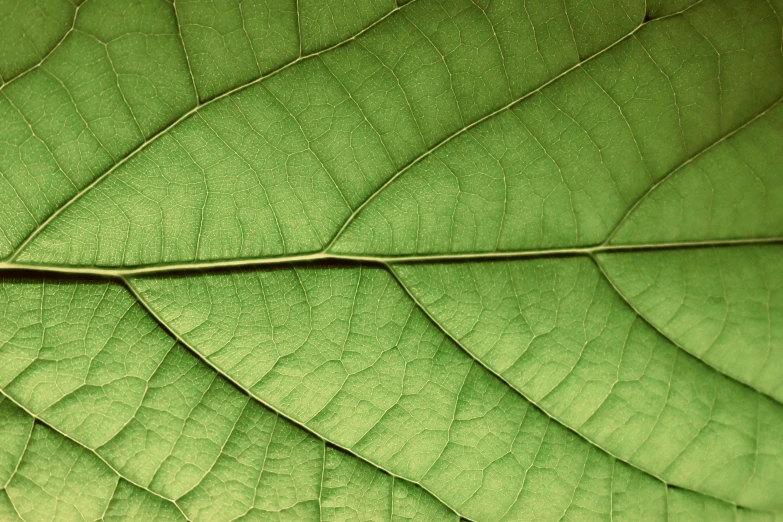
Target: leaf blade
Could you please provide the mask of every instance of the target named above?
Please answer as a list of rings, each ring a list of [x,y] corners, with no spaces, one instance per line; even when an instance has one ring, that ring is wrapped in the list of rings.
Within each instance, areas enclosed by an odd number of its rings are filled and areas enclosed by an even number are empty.
[[[57,433],[41,423],[35,424],[45,447],[68,446],[70,450],[49,450],[41,465],[29,462],[24,469],[45,470],[48,462],[58,461],[56,451],[105,478],[108,502],[118,478],[133,484],[132,492],[119,494],[117,512],[142,509],[133,505],[150,503],[149,495],[174,506],[192,520],[230,520],[241,515],[258,516],[273,513],[296,518],[319,519],[324,511],[322,481],[335,479],[323,470],[325,454],[386,484],[375,492],[391,504],[395,491],[388,475],[334,448],[326,449],[324,441],[260,405],[170,338],[125,290],[117,284],[88,281],[49,282],[48,290],[41,280],[3,278],[3,306],[34,306],[40,311],[23,324],[4,323],[0,329],[5,340],[0,353],[4,364],[3,397],[10,397],[28,410],[27,414],[5,399],[2,405],[28,424],[34,416],[57,429]],[[51,506],[59,502],[51,481],[40,479],[13,482],[12,500],[28,519],[46,511],[30,502],[37,495]],[[415,485],[397,484],[418,496],[419,509],[448,519],[447,509],[438,500]],[[132,369],[146,385],[142,390],[121,386],[119,395],[113,389],[124,368]],[[328,498],[353,510],[362,499],[348,495],[350,489],[331,492]],[[5,441],[18,431],[5,415],[0,429]],[[52,363],[64,369],[62,378],[49,385]],[[34,382],[44,398],[26,393],[26,386]],[[92,472],[84,468],[77,479],[90,482]],[[28,365],[11,365],[7,362],[26,356]],[[34,495],[36,482],[49,484]],[[117,408],[113,403],[128,402],[130,408]],[[15,299],[15,292],[26,292],[24,299]],[[81,303],[81,308],[68,309],[71,303]],[[211,497],[222,491],[219,504]],[[96,307],[95,301],[106,302],[104,308]],[[136,344],[128,332],[136,330]],[[110,488],[106,477],[114,477]]]
[[[307,0],[111,4],[89,0],[53,52],[44,50],[39,62],[1,90],[0,252],[2,272],[24,267],[26,277],[10,274],[0,291],[0,385],[13,399],[57,429],[53,439],[72,437],[117,486],[105,504],[13,480],[13,500],[4,489],[0,503],[13,519],[24,494],[44,504],[23,506],[25,520],[62,502],[71,517],[104,505],[103,518],[155,512],[165,496],[196,518],[248,516],[310,518],[452,517],[450,510],[480,519],[770,519],[775,514],[731,505],[774,509],[781,476],[775,345],[778,180],[776,157],[783,43],[779,1],[669,0],[642,4],[634,0],[536,2],[420,0],[404,6],[381,1],[350,9],[340,0],[314,6]],[[12,440],[0,470],[9,471],[21,432],[3,420]],[[132,295],[118,285],[80,280],[82,274],[124,282]],[[757,393],[709,369],[709,365],[762,391]],[[325,444],[319,436],[368,461],[372,466]],[[35,469],[63,460],[50,451]],[[685,227],[677,222],[678,200],[685,201]],[[737,362],[737,344],[756,355]],[[422,484],[443,502],[403,478]],[[651,277],[662,266],[667,279]]]

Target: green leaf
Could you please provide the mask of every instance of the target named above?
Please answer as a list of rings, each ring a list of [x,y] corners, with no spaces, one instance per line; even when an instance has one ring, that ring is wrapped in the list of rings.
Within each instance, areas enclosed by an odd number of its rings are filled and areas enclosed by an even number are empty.
[[[151,519],[230,520],[240,517],[278,516],[280,520],[322,519],[347,520],[353,512],[362,520],[388,520],[393,510],[429,520],[454,520],[454,513],[421,489],[334,448],[259,404],[167,336],[125,289],[113,283],[3,279],[0,302],[9,317],[28,318],[26,324],[3,324],[4,353],[4,369],[2,374],[0,479],[11,503],[23,519],[97,520],[103,512],[106,519]],[[31,315],[18,308],[35,307],[39,313]]]
[[[593,262],[583,258],[450,264],[410,265],[394,268],[414,297],[450,335],[501,378],[547,412],[599,446],[666,481],[744,504],[774,508],[766,499],[772,499],[783,464],[778,456],[783,418],[781,404],[722,375],[687,354],[658,333],[632,310],[603,278]]]
[[[0,46],[4,50],[0,58],[0,85],[11,81],[47,58],[73,29],[77,7],[67,0],[44,0],[35,2],[11,1],[4,2],[0,8]]]
[[[783,141],[783,4],[778,0],[527,0],[431,0],[347,2],[343,0],[106,0],[14,2],[0,2],[0,290],[0,518],[4,520],[528,520],[775,521],[783,511]]]

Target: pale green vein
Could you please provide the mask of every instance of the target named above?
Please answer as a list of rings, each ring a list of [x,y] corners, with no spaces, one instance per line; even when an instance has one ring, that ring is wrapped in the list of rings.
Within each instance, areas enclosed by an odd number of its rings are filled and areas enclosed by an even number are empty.
[[[146,140],[80,191],[76,195],[55,211],[34,230],[17,248],[9,258],[12,263],[35,237],[62,213],[112,173],[173,128],[203,108],[215,102],[263,81],[302,61],[328,52],[358,38],[388,18],[412,3],[397,7],[362,30],[349,38],[325,49],[302,56],[252,81],[234,88],[205,102],[198,104],[167,126]],[[641,23],[629,33],[592,55],[576,63],[553,78],[502,107],[465,126],[443,139],[435,145],[421,154],[393,175],[353,211],[323,251],[330,250],[357,215],[387,187],[411,168],[450,141],[487,120],[527,99],[571,72],[610,50],[626,40],[633,37],[639,30],[650,24],[683,14],[694,6],[690,6],[680,11]]]
[[[464,347],[462,343],[446,329],[442,327],[426,308],[407,287],[394,270],[393,266],[389,266],[389,270],[408,296],[439,330],[458,346],[478,364],[542,412],[553,422],[563,426],[573,434],[585,440],[594,448],[598,448],[624,464],[654,478],[664,484],[667,490],[671,487],[693,492],[704,497],[713,499],[738,507],[737,503],[722,498],[716,497],[706,493],[670,483],[657,474],[642,468],[619,456],[574,428],[560,421],[543,408],[534,400],[526,395],[517,387],[499,373],[490,367]]]
[[[763,117],[783,102],[783,97],[779,98],[761,112],[741,125],[737,127],[689,157],[670,171],[657,182],[650,187],[628,210],[608,236],[602,245],[608,245],[621,227],[642,202],[660,186],[672,177],[678,172],[705,154]]]
[[[394,478],[415,484],[420,487],[460,517],[466,520],[470,520],[443,501],[440,497],[421,483],[400,476],[367,458],[355,452],[350,448],[335,444],[322,434],[274,407],[261,397],[254,394],[245,388],[229,375],[216,366],[212,362],[184,340],[181,336],[168,327],[162,319],[125,278],[121,279],[125,286],[141,305],[156,321],[167,334],[176,339],[178,343],[187,348],[188,352],[192,354],[205,364],[212,370],[229,382],[236,388],[263,406],[277,415],[284,418],[304,431],[336,447],[358,459],[369,464]]]
[[[272,266],[293,263],[328,262],[343,262],[372,263],[384,265],[450,261],[468,261],[573,256],[577,255],[590,256],[602,253],[662,250],[749,245],[783,244],[783,236],[766,238],[749,238],[722,240],[620,245],[601,244],[592,246],[556,249],[440,254],[432,254],[393,256],[378,256],[343,254],[335,254],[326,252],[274,257],[220,260],[216,261],[171,264],[157,264],[126,268],[80,267],[12,262],[0,262],[0,271],[25,271],[69,275],[86,275],[118,279],[147,275],[156,275],[250,267]]]
[[[8,85],[12,83],[43,65],[43,64],[63,43],[67,38],[75,29],[78,14],[80,7],[85,4],[74,5],[74,12],[72,21],[70,26],[57,43],[35,64],[26,70],[7,80],[0,78],[0,91]],[[90,0],[85,0],[85,3]]]
[[[674,346],[681,352],[690,353],[688,350],[666,333],[658,326],[646,318],[644,314],[635,306],[617,286],[593,253],[589,255],[597,267],[603,277],[610,285],[616,294],[633,310],[636,315]],[[698,357],[699,361],[716,372],[745,387],[746,387],[776,403],[783,404],[779,399],[747,382],[745,382],[729,374],[706,361],[704,357]],[[751,243],[749,244],[781,244],[782,240]]]
[[[301,55],[294,60],[281,66],[276,69],[249,82],[238,86],[204,102],[197,104],[187,112],[143,142],[127,155],[119,160],[109,169],[87,185],[72,198],[54,212],[32,232],[10,257],[11,260],[15,259],[21,252],[42,230],[65,210],[132,158],[145,149],[152,143],[182,122],[205,107],[265,80],[300,62],[327,52],[354,40],[408,5],[403,6],[399,6],[352,36],[325,49],[305,55]]]
[[[185,520],[190,520],[179,507],[176,502],[166,498],[142,485],[136,483],[125,477],[104,458],[94,450],[80,443],[64,432],[39,417],[9,395],[0,387],[0,394],[22,410],[37,422],[49,428],[57,433],[64,438],[71,441],[95,456],[108,468],[121,479],[158,498],[175,507]]]

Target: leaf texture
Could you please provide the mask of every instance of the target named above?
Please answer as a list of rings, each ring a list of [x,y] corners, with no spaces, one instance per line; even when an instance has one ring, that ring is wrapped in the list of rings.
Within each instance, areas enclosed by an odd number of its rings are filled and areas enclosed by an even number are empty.
[[[783,4],[778,0],[526,0],[370,0],[111,0],[0,2],[0,454],[0,520],[312,520],[771,521],[783,517],[783,210]]]
[[[4,306],[31,306],[41,311],[37,318],[18,310],[7,310],[11,317],[30,317],[33,321],[2,331],[19,365],[7,365],[2,377],[4,399],[2,476],[9,498],[24,519],[74,519],[79,512],[84,520],[111,519],[111,507],[131,513],[117,517],[152,516],[152,508],[192,520],[227,520],[276,516],[280,520],[297,520],[320,517],[326,520],[389,520],[395,501],[400,512],[430,520],[449,520],[454,514],[427,493],[333,448],[248,397],[168,336],[123,287],[112,283],[3,280]],[[61,492],[72,491],[70,499]]]

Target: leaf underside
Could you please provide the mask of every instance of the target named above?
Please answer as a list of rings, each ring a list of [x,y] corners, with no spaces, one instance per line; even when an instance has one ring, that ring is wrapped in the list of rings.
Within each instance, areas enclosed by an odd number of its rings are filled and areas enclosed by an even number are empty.
[[[0,520],[551,521],[773,521],[783,519],[783,89],[783,2],[779,0],[408,0],[178,0],[0,0]]]

